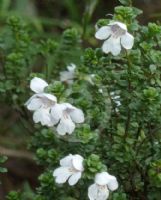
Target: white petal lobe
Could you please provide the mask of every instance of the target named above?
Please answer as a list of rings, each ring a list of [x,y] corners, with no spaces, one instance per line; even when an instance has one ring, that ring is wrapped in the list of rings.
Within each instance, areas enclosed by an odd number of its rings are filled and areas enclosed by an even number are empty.
[[[98,188],[96,184],[92,184],[94,185],[90,185],[88,189],[88,196],[90,200],[96,200],[97,196]]]
[[[125,24],[121,22],[116,21],[116,22],[111,23],[108,25],[117,25],[122,29],[126,31],[127,31],[127,28],[126,24]]]
[[[131,34],[127,33],[121,37],[121,42],[122,46],[126,49],[131,49],[133,46],[134,42],[134,38]]]
[[[107,53],[111,52],[114,56],[117,56],[120,52],[121,51],[120,38],[115,38],[111,36],[109,39],[104,42],[102,48],[103,52]]]
[[[30,83],[30,86],[31,90],[35,92],[36,93],[41,93],[45,90],[43,89],[48,86],[47,82],[40,78],[36,77],[32,79]]]
[[[95,36],[97,39],[103,40],[106,39],[110,36],[111,32],[111,31],[110,27],[106,26],[101,27],[96,33]]]
[[[57,102],[57,98],[53,95],[48,93],[43,93],[42,95],[47,99],[51,101],[53,104]]]
[[[53,176],[57,178],[55,179],[56,183],[61,184],[61,183],[65,183],[67,180],[72,174],[67,167],[61,167],[57,168],[53,173]]]
[[[70,117],[66,118],[61,118],[60,122],[57,127],[57,131],[59,135],[65,135],[66,133],[71,134],[72,134],[72,133],[74,130],[75,129],[75,125],[72,121]]]
[[[74,185],[78,182],[81,177],[81,172],[76,172],[78,173],[74,173],[73,176],[72,174],[68,181],[69,185],[73,186]]]
[[[73,156],[72,162],[73,166],[76,170],[83,171],[83,157],[79,155],[74,155],[76,156]]]
[[[102,173],[97,173],[95,177],[95,183],[97,183],[99,185],[106,185],[108,183],[108,179],[109,175],[107,172],[100,172]]]
[[[69,155],[60,160],[60,165],[64,167],[72,167],[72,160],[73,156],[74,155],[70,154]]]
[[[27,109],[33,111],[34,111],[40,108],[43,104],[41,100],[41,99],[35,97],[31,97],[28,101],[29,102],[26,102]]]
[[[53,123],[55,124],[59,123],[58,122],[61,118],[63,114],[63,106],[62,108],[61,104],[55,104],[51,109],[51,114]]]
[[[115,176],[109,175],[108,179],[108,183],[107,184],[109,189],[112,191],[116,190],[118,188],[118,184],[117,180]]]
[[[76,109],[72,109],[74,110],[70,112],[71,120],[72,118],[73,122],[78,123],[83,123],[84,121],[84,115],[82,110],[75,108]]]
[[[36,110],[33,115],[33,119],[35,123],[41,122],[40,123],[44,126],[45,125],[50,127],[51,126],[53,125],[51,121],[50,114],[49,113],[49,109],[39,108],[41,109]]]

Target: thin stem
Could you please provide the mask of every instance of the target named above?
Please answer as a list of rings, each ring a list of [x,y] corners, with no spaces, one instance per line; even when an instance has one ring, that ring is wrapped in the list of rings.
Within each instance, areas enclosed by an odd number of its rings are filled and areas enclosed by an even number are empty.
[[[127,118],[125,126],[125,132],[124,139],[126,139],[126,137],[127,137],[130,124],[131,116],[131,112],[129,106],[129,105],[131,101],[128,97],[128,101],[127,114]],[[131,91],[131,62],[128,55],[128,53],[126,50],[126,57],[128,61],[128,68],[127,69],[128,77],[127,82],[128,80],[128,91],[130,95]]]
[[[151,128],[151,124],[149,124],[149,129],[148,133],[150,141],[151,147],[151,153],[153,156],[155,152],[154,147],[153,136]]]
[[[154,136],[157,131],[161,129],[161,126],[158,127],[152,130],[151,131],[147,136],[147,137],[144,138],[137,147],[136,152],[136,157],[138,155],[140,151],[142,146],[144,143],[145,142],[150,139],[148,138],[151,137],[152,134]]]
[[[136,135],[136,140],[134,144],[134,148],[136,148],[137,143],[138,139],[139,136],[142,128],[141,123],[139,123],[138,129]]]
[[[3,155],[10,157],[19,158],[26,159],[34,162],[34,154],[31,153],[26,151],[22,151],[18,150],[10,149],[0,146],[0,154]]]
[[[46,79],[48,82],[49,74],[48,63],[46,62],[45,71]]]

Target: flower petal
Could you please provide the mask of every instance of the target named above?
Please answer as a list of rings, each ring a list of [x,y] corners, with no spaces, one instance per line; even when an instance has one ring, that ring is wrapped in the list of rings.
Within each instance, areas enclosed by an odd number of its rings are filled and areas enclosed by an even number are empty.
[[[25,103],[25,107],[26,106],[28,110],[32,110],[33,111],[39,109],[43,104],[43,103],[40,98],[37,98],[37,94],[35,95],[34,95]]]
[[[105,200],[107,199],[109,195],[109,191],[106,185],[102,186],[96,185],[98,184],[94,184],[90,186],[89,185],[88,192],[88,196],[90,200]]]
[[[131,49],[133,47],[134,41],[134,37],[132,35],[127,32],[125,35],[121,36],[121,42],[122,46],[126,49]]]
[[[93,184],[89,186],[88,191],[88,196],[90,200],[97,200],[98,188],[99,187],[95,184]]]
[[[116,38],[115,38],[112,36],[104,42],[102,48],[103,52],[108,53],[110,52],[115,56],[119,54],[121,50],[120,39],[120,37]]]
[[[95,37],[98,39],[103,40],[108,38],[111,34],[111,30],[109,26],[104,26],[102,27],[96,32]]]
[[[118,183],[116,177],[109,174],[108,175],[108,183],[107,184],[109,189],[112,191],[116,190],[118,187]]]
[[[75,127],[75,125],[72,121],[69,115],[68,117],[64,118],[63,116],[60,121],[60,122],[57,127],[57,131],[59,135],[65,135],[66,133],[70,134],[74,131]]]
[[[70,81],[74,79],[74,72],[72,71],[64,71],[60,72],[60,80],[61,82]]]
[[[117,107],[121,106],[121,102],[118,100],[114,100],[116,104]]]
[[[122,29],[126,31],[127,31],[127,27],[126,24],[125,24],[121,22],[115,21],[117,22],[111,22],[109,25],[113,26],[111,25],[117,25]]]
[[[29,109],[27,110],[32,110],[32,111],[36,110],[40,108],[42,104],[42,101],[39,99],[36,98],[32,99],[30,103],[29,103],[27,107]]]
[[[91,200],[106,200],[109,196],[109,191],[106,185],[104,186],[100,186],[96,184],[94,184],[90,186],[88,190],[88,195],[90,199]]]
[[[83,123],[84,121],[84,114],[82,110],[80,109],[74,108],[76,109],[74,109],[69,113],[71,118],[73,122],[78,123]]]
[[[78,182],[81,177],[81,172],[77,172],[72,175],[71,176],[68,181],[69,185],[73,186],[74,185]]]
[[[74,155],[72,161],[73,166],[76,170],[83,171],[83,162],[84,158],[82,156],[78,155]]]
[[[76,65],[73,63],[71,63],[71,64],[67,66],[68,71],[70,72],[74,72],[76,68]]]
[[[68,167],[60,167],[56,169],[55,169],[53,173],[53,176],[56,177],[55,182],[59,184],[64,183],[66,182],[68,178],[72,175],[72,173],[69,169]]]
[[[63,103],[60,105],[64,106],[64,110],[66,110],[70,111],[75,109],[76,108],[69,103]]]
[[[97,196],[98,194],[97,199],[100,200],[106,200],[107,199],[109,195],[109,191],[106,185],[105,186],[101,186],[97,187],[100,189],[98,189],[98,193]]]
[[[73,156],[74,155],[70,154],[69,155],[60,160],[60,165],[64,167],[72,167],[72,160]]]
[[[45,90],[43,89],[48,86],[47,82],[40,78],[36,77],[32,79],[30,83],[30,86],[31,90],[35,92],[36,93],[41,93]]]
[[[51,121],[51,117],[49,111],[49,109],[39,108],[41,109],[36,110],[33,115],[33,119],[35,123],[36,123],[40,122],[42,126],[43,125],[44,126],[45,125],[51,127],[49,126],[53,126],[53,123]]]
[[[109,181],[108,182],[109,174],[106,172],[100,172],[102,173],[97,173],[95,177],[95,183],[97,183],[99,185],[106,185]]]
[[[42,95],[46,98],[54,103],[55,102],[56,103],[57,102],[57,98],[53,95],[48,93],[43,93]]]
[[[64,106],[61,104],[55,104],[51,109],[51,114],[53,123],[56,124],[57,124],[61,117],[62,117],[63,113]]]

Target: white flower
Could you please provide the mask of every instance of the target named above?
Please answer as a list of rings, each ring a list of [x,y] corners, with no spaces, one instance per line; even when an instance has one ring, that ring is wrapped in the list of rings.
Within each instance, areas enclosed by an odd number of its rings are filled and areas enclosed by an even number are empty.
[[[38,78],[36,77],[31,80],[30,85],[31,90],[37,94],[35,94],[24,104],[27,106],[28,110],[34,111],[33,118],[34,122],[36,123],[40,122],[43,125],[52,126],[53,124],[53,122],[51,120],[51,107],[56,104],[57,100],[57,98],[53,95],[44,92],[45,87],[49,86],[48,85],[45,81],[40,78]]]
[[[102,94],[103,94],[103,89],[101,88],[97,90],[99,91],[98,92]]]
[[[88,196],[90,200],[106,200],[109,196],[109,190],[113,191],[117,189],[118,187],[118,183],[116,177],[111,175],[106,172],[104,172],[96,174],[95,179],[95,183],[90,186],[89,185],[88,192]]]
[[[85,75],[85,80],[86,80],[92,85],[96,84],[94,82],[96,81],[94,80],[96,75],[95,74],[91,74],[86,76]]]
[[[59,135],[65,135],[67,133],[71,135],[75,128],[75,123],[83,123],[84,121],[84,116],[83,111],[75,107],[68,103],[63,103],[61,104],[57,104],[52,107],[51,112],[52,120],[54,124],[57,124],[58,122],[57,131]]]
[[[68,66],[67,65],[67,70],[69,71],[64,71],[60,72],[60,80],[61,82],[65,82],[69,84],[72,84],[73,82],[73,80],[74,78],[76,65],[72,63]]]
[[[102,47],[103,52],[108,53],[110,52],[115,56],[119,54],[121,50],[121,45],[126,49],[131,49],[134,43],[134,37],[130,34],[127,32],[127,28],[126,25],[120,22],[113,22],[105,26],[101,27],[96,33],[95,36],[96,38],[101,40],[105,40]]]
[[[120,97],[120,96],[115,94],[115,92],[111,92],[111,94],[110,92],[111,98],[115,103],[118,108],[121,104],[120,99],[119,101]]]
[[[73,155],[71,154],[60,160],[60,167],[54,170],[53,175],[55,178],[56,176],[55,182],[59,184],[65,183],[68,179],[69,186],[70,185],[72,186],[76,184],[81,177],[83,170],[84,172],[83,164],[83,160],[84,160],[82,156],[78,155]]]

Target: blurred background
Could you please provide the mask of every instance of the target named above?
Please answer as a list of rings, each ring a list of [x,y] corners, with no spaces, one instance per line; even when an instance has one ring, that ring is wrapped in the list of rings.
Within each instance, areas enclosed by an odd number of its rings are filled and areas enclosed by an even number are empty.
[[[39,34],[39,38],[48,38],[52,37],[59,38],[62,32],[67,28],[75,26],[79,28],[84,25],[84,17],[89,11],[89,4],[91,7],[91,13],[88,22],[92,28],[99,18],[106,18],[106,14],[112,14],[115,6],[120,5],[117,0],[76,0],[0,0],[0,32],[4,31],[6,24],[6,20],[11,16],[18,16],[33,27],[33,31]],[[27,193],[32,193],[32,191],[38,184],[37,178],[42,171],[41,167],[37,166],[34,157],[34,153],[27,149],[31,138],[32,131],[27,130],[24,123],[22,123],[20,113],[12,109],[10,105],[0,100],[0,154],[8,156],[8,159],[3,166],[8,169],[8,173],[0,174],[0,180],[2,184],[0,184],[0,200],[3,200],[8,191],[13,190],[22,190]],[[135,6],[143,10],[143,15],[140,16],[139,20],[141,24],[145,24],[150,21],[161,21],[161,0],[133,0]],[[90,41],[88,41],[88,46],[90,45]]]

